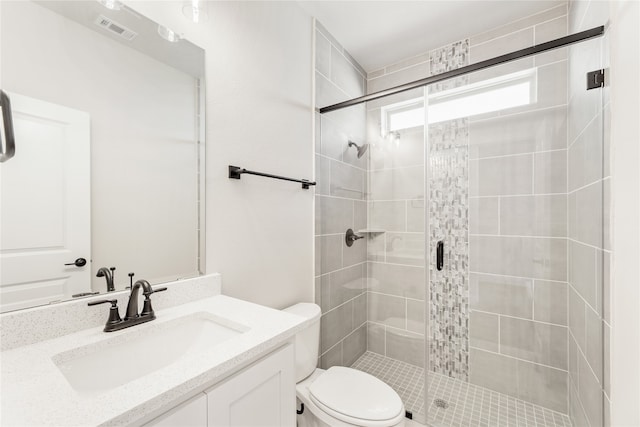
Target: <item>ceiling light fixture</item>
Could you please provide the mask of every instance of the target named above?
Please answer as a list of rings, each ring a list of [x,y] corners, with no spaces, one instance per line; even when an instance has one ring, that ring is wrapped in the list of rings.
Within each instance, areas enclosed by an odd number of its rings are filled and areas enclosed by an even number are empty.
[[[199,0],[190,0],[183,3],[182,11],[183,15],[195,23],[203,22],[208,18],[207,7],[203,1]]]
[[[116,11],[121,10],[122,6],[123,6],[121,2],[117,0],[96,0],[106,8],[110,10]]]
[[[159,24],[158,29],[158,34],[164,39],[170,42],[175,43],[181,40],[181,36],[169,28]]]

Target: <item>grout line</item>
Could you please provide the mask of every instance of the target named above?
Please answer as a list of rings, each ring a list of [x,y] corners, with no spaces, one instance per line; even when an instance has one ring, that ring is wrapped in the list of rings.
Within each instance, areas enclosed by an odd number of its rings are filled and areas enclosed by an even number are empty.
[[[337,159],[321,152],[314,152],[315,155],[319,157],[334,161],[341,164],[357,169],[363,172],[367,172],[368,170],[359,166],[346,162],[345,161],[341,159]]]
[[[355,300],[356,299],[365,293],[365,291],[364,291],[359,294],[340,304],[326,311],[321,313],[321,316],[324,316],[347,304],[351,302],[354,302]]]
[[[372,260],[366,261],[369,262],[376,264],[385,265],[399,266],[406,267],[419,268],[423,269],[426,268],[422,265],[404,264],[387,262],[383,262]]]
[[[471,233],[468,235],[471,237],[486,237],[509,238],[532,239],[543,239],[564,240],[568,240],[568,237],[564,236],[545,236],[527,235],[505,234],[483,234],[479,233],[475,234]]]
[[[567,195],[571,195],[587,188],[591,186],[593,186],[597,184],[601,184],[604,180],[610,178],[608,177],[606,178],[598,178],[597,180],[572,190],[567,193]]]
[[[586,129],[590,127],[592,123],[594,123],[596,119],[601,116],[602,112],[599,110],[594,117],[591,118],[574,138],[571,142],[567,139],[568,144],[567,149],[571,149],[578,141],[583,135],[585,133]]]
[[[417,169],[419,168],[424,169],[424,165],[420,164],[416,165],[410,165],[394,167],[387,167],[371,169],[368,169],[367,172],[372,172],[389,171],[400,170],[413,169]]]
[[[532,113],[543,112],[549,110],[564,108],[568,108],[568,103],[563,104],[558,104],[546,107],[516,112],[497,116],[493,116],[484,118],[470,120],[470,126],[476,123],[480,123],[486,121],[490,121],[498,119],[505,119],[520,115],[531,115]],[[561,62],[566,60],[556,61]]]
[[[387,259],[387,250],[386,252],[387,244],[387,233],[384,233],[383,238],[383,255],[385,264],[388,260]]]
[[[523,194],[506,194],[483,195],[479,195],[469,196],[469,199],[476,199],[495,198],[499,197],[504,198],[523,197],[527,197],[548,196],[546,197],[555,196],[566,196],[568,193],[540,193],[536,194],[528,193]]]
[[[586,247],[588,247],[597,251],[607,252],[608,251],[604,250],[603,249],[581,241],[573,239],[574,238],[568,237],[567,238],[568,241],[582,245]]]
[[[405,299],[405,316],[404,314],[405,320],[405,324],[404,329],[407,330],[408,330],[408,301],[409,300]]]
[[[400,198],[398,199],[370,199],[366,200],[367,202],[376,204],[374,203],[378,202],[383,203],[396,202],[415,201],[419,202],[423,202],[426,200],[423,198]]]
[[[355,199],[352,203],[352,226],[354,230],[355,228],[357,232],[355,213],[356,209],[355,203],[356,203]]]
[[[321,72],[315,68],[314,72],[321,76],[326,80],[332,85],[345,95],[350,98],[352,98],[352,95],[348,93],[342,88],[335,83],[332,79]]]
[[[315,276],[315,278],[321,278],[337,272],[343,271],[354,267],[359,266],[366,263],[366,262],[367,261],[355,264],[354,264],[350,266],[344,267],[334,270],[318,275]]]
[[[352,198],[345,197],[332,195],[330,194],[322,194],[316,193],[315,196],[318,197],[330,198],[343,200],[356,201],[361,201],[366,203],[368,201],[364,199]]]
[[[535,321],[539,321],[536,319],[535,306],[536,284],[536,280],[533,280],[532,285],[532,320]],[[563,325],[566,327],[568,327],[568,325]],[[542,323],[548,323],[546,322],[539,322]]]
[[[597,382],[600,387],[600,390],[603,390],[603,386],[602,381],[598,380],[598,376],[595,373],[589,362],[589,360],[577,341],[574,336],[572,331],[569,328],[569,332],[576,343],[576,347],[579,353],[583,358],[589,368],[590,371],[593,376],[593,379]],[[579,370],[578,366],[575,367]],[[585,329],[585,335],[586,333],[586,327]],[[576,361],[577,365],[579,361]],[[578,380],[578,378],[575,379]]]
[[[488,32],[497,30],[508,25],[516,24],[517,22],[522,21],[529,20],[537,15],[541,15],[547,13],[553,9],[565,7],[567,5],[557,5],[544,10],[533,13],[524,17],[518,19],[514,21],[509,22],[499,27],[470,36],[469,39],[485,34]],[[562,14],[557,16],[549,19],[545,21],[537,22],[532,26],[544,24],[548,22],[568,15],[568,9]],[[528,26],[517,30],[515,30],[505,34],[504,36],[511,35],[514,33],[532,27]],[[479,43],[475,46],[486,43],[497,38],[504,37],[502,36],[498,36],[481,43]]]
[[[469,161],[479,161],[484,160],[499,159],[519,156],[530,155],[534,156],[537,154],[553,153],[558,152],[567,151],[567,148],[558,148],[556,149],[539,150],[533,151],[528,151],[517,153],[507,154],[492,156],[478,157],[470,158]]]
[[[408,213],[409,207],[408,203],[409,203],[406,199],[405,202],[405,228],[404,232],[408,231]]]
[[[474,308],[470,311],[474,312],[486,314],[508,318],[519,320],[528,321],[546,325],[560,327],[564,328],[568,328],[568,325],[561,324],[542,321],[540,320],[536,320],[532,318],[521,317],[500,313],[496,312],[492,312]]]
[[[383,330],[384,348],[384,354],[386,357],[387,353],[387,338],[386,329],[386,325],[383,324]]]
[[[540,366],[557,371],[565,373],[568,373],[568,368],[566,369],[559,368],[549,365],[521,358],[506,354],[498,353],[494,351],[488,350],[483,348],[470,346],[472,348],[489,353],[500,356],[528,363],[535,365]]]
[[[343,46],[337,45],[332,42],[321,30],[319,30],[320,34],[326,39],[327,39],[331,47],[334,47],[335,49],[349,64],[360,76],[366,79],[366,77],[361,70],[363,68],[358,64],[354,64],[354,60],[350,59],[347,55],[344,54],[345,51],[348,52]],[[330,48],[329,61],[329,69],[331,72],[333,63],[331,54],[332,50]]]
[[[571,282],[567,282],[569,286],[580,299],[581,299],[585,306],[592,310],[597,316],[598,314],[596,310],[596,309],[592,307],[592,306],[583,296],[573,285]],[[586,328],[586,322],[585,324],[585,330]]]
[[[535,170],[536,163],[535,159],[536,155],[535,153],[531,155],[532,159],[531,158],[532,164],[532,169],[531,174],[532,182],[531,180],[532,188],[532,193],[535,194],[536,192],[535,178],[536,174],[536,168]]]
[[[502,197],[499,196],[497,199],[498,199],[497,215],[498,223],[498,235],[501,235],[502,233],[501,228],[501,220],[502,222],[501,213]],[[467,234],[470,236],[473,234],[470,232]]]
[[[501,354],[502,354],[501,343],[501,317],[502,316],[498,315],[498,353]]]
[[[492,273],[488,273],[476,271],[470,271],[471,274],[477,274],[481,275],[494,276],[506,278],[512,278],[526,280],[535,280],[551,282],[558,283],[567,283],[567,281],[565,280],[558,280],[538,278],[519,276],[512,275],[508,275]]]
[[[394,63],[388,65],[373,71],[373,72],[383,70],[383,74],[371,78],[367,78],[367,83],[371,82],[377,79],[389,76],[397,73],[402,72],[414,67],[425,64],[428,64],[432,62],[430,58],[428,58],[422,61],[416,62],[401,68],[388,72],[387,73],[386,68],[391,67],[405,61],[409,61],[410,59],[418,57],[429,53],[432,51],[427,51],[411,57],[405,59],[405,60]],[[427,70],[427,74],[423,77],[425,78],[431,76],[430,70]]]

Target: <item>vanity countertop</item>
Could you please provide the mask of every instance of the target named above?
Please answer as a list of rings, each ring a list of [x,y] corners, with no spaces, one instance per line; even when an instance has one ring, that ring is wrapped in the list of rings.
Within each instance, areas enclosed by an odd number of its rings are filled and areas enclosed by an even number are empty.
[[[256,360],[287,341],[308,324],[310,320],[277,310],[221,295],[157,311],[157,320],[117,332],[105,333],[102,327],[88,329],[61,337],[1,352],[1,425],[55,426],[80,425],[84,426],[144,424],[162,413],[168,408],[201,391]],[[175,363],[115,388],[96,394],[79,393],[72,387],[54,362],[57,355],[107,340],[122,334],[137,334],[141,336],[154,327],[194,313],[208,313],[248,327],[248,331],[216,347],[216,351],[205,354],[187,354]],[[127,363],[127,354],[121,354],[121,364]]]

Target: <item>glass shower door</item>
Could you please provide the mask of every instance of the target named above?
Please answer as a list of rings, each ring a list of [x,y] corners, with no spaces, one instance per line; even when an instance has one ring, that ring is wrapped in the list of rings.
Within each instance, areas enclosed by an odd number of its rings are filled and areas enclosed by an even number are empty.
[[[426,296],[425,291],[425,239],[424,234],[425,186],[425,136],[423,99],[424,87],[367,103],[367,140],[370,144],[368,170],[368,188],[367,291],[368,317],[367,354],[354,366],[378,377],[393,387],[401,398],[408,416],[424,424],[426,417],[424,402],[425,332],[424,316]]]
[[[608,252],[604,231],[603,201],[607,198],[608,172],[603,166],[603,89],[585,90],[585,74],[600,67],[600,43],[598,39],[447,80],[427,87],[424,94],[426,149],[426,245],[427,257],[426,350],[427,418],[430,425],[587,425],[602,425],[603,365],[603,327],[607,326],[602,300]]]

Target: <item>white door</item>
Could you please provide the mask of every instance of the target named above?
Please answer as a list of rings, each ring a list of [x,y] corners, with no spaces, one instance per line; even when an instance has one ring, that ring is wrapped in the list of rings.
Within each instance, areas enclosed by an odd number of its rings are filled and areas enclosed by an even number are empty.
[[[12,108],[16,145],[15,157],[0,165],[1,196],[0,201],[0,312],[8,311],[70,298],[73,294],[91,291],[90,270],[90,117],[88,113],[16,94],[9,93]],[[79,258],[87,260],[85,267],[65,266]]]

